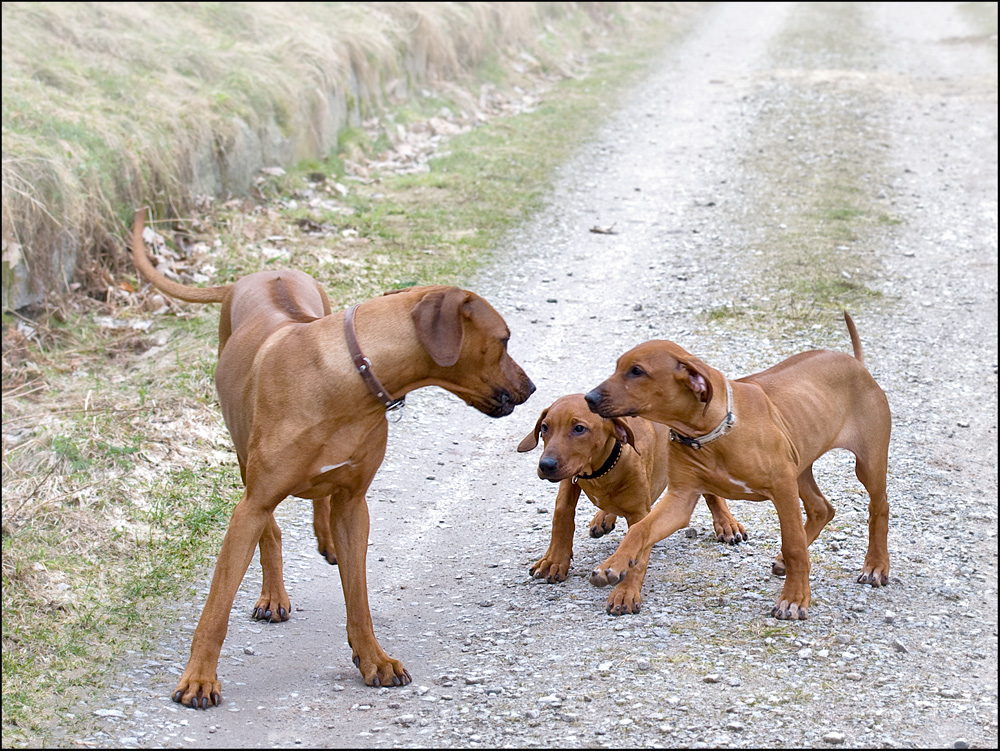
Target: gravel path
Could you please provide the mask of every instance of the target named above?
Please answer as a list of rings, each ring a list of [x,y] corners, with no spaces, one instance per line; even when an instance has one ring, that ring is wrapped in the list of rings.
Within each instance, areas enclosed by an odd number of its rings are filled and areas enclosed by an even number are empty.
[[[414,393],[391,431],[388,456],[370,491],[369,587],[376,633],[386,650],[405,662],[415,681],[404,689],[366,689],[349,659],[339,574],[315,553],[307,503],[289,500],[279,510],[294,618],[283,625],[261,625],[248,616],[261,584],[255,561],[238,596],[220,665],[225,701],[221,708],[197,713],[168,701],[207,592],[210,570],[192,602],[180,604],[160,646],[125,666],[115,695],[80,708],[106,718],[90,742],[116,746],[290,747],[302,746],[810,746],[997,747],[997,121],[996,38],[980,38],[960,4],[847,4],[851,22],[838,31],[816,4],[742,3],[710,7],[607,128],[560,172],[548,209],[512,236],[496,262],[468,285],[491,300],[512,328],[511,352],[537,383],[539,392],[507,419],[490,421],[436,388]],[[538,455],[514,452],[542,409],[563,393],[588,390],[610,373],[617,355],[646,338],[672,338],[732,377],[745,375],[803,349],[827,346],[849,351],[848,333],[710,320],[703,313],[726,302],[750,304],[769,297],[757,249],[795,218],[798,164],[858,153],[871,199],[900,220],[857,240],[857,252],[877,259],[868,284],[883,295],[854,312],[871,371],[887,393],[895,416],[889,475],[891,586],[876,591],[854,584],[867,544],[867,501],[847,452],[833,452],[816,464],[816,478],[838,515],[811,548],[813,601],[808,622],[780,623],[768,615],[781,584],[768,571],[779,540],[771,504],[731,503],[752,538],[736,548],[715,542],[708,511],[700,504],[691,527],[654,547],[639,616],[605,616],[606,591],[588,585],[589,570],[613,551],[624,531],[593,541],[585,533],[593,508],[580,502],[571,577],[558,586],[530,580],[526,570],[546,549],[556,488],[534,476]],[[843,45],[860,28],[878,44]],[[803,48],[788,41],[805,28],[815,43]],[[761,195],[781,197],[762,213]]]

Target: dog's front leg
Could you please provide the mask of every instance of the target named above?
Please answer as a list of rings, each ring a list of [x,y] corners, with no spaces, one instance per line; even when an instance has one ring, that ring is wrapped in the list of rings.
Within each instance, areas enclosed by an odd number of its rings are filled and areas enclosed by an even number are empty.
[[[352,494],[334,495],[331,500],[330,525],[345,597],[348,641],[352,649],[354,665],[361,671],[365,684],[377,687],[406,685],[412,681],[401,662],[388,656],[379,644],[374,634],[367,595],[366,562],[370,520],[365,495],[366,484],[361,491]]]
[[[571,564],[573,537],[575,530],[575,512],[581,491],[578,485],[570,480],[564,480],[560,482],[553,515],[551,539],[549,547],[543,557],[532,566],[529,573],[535,578],[544,579],[549,583],[561,582],[566,579]]]
[[[627,576],[610,592],[606,605],[606,612],[611,615],[618,616],[626,614],[637,614],[641,611],[642,597],[641,592],[646,574],[652,546],[640,550],[638,557],[628,571]],[[639,523],[637,518],[628,519],[630,530],[634,523]]]
[[[643,519],[630,526],[622,542],[614,554],[593,570],[589,581],[596,586],[604,586],[621,582],[626,576],[631,568],[643,560],[648,560],[651,548],[657,542],[667,537],[676,531],[687,526],[700,494],[698,490],[675,489],[671,488]]]
[[[768,493],[771,497],[779,518],[781,538],[781,556],[786,572],[782,593],[772,609],[772,615],[779,620],[807,620],[811,594],[809,582],[810,561],[809,560],[806,529],[803,523],[797,486],[793,478],[771,493]]]
[[[732,514],[725,499],[712,494],[705,494],[704,499],[710,510],[713,520],[713,527],[719,541],[735,545],[739,542],[749,540],[743,525],[738,522]]]
[[[193,637],[189,662],[172,695],[174,701],[196,708],[207,708],[209,704],[218,705],[221,700],[221,684],[217,676],[218,659],[227,630],[229,617],[236,593],[269,520],[273,520],[273,511],[282,498],[270,499],[254,496],[249,485],[234,511],[218,557],[208,598]]]

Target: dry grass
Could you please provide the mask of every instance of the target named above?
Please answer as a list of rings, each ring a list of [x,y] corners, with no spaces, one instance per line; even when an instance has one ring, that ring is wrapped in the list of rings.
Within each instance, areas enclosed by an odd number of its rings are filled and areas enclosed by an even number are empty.
[[[49,289],[63,287],[60,266],[76,262],[86,283],[101,279],[102,269],[121,270],[125,259],[119,239],[135,206],[148,201],[176,217],[188,214],[198,192],[248,189],[240,174],[227,175],[225,160],[248,130],[261,135],[282,163],[322,155],[336,144],[337,131],[349,120],[356,124],[395,98],[438,80],[452,80],[491,59],[538,45],[541,26],[550,18],[564,20],[587,15],[576,3],[311,3],[152,3],[3,3],[3,247],[5,296],[10,282],[8,270],[23,264],[31,269],[31,277]]]

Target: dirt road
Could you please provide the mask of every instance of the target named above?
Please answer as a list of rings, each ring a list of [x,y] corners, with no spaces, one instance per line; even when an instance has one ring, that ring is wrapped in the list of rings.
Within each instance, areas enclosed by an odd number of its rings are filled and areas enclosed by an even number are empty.
[[[985,37],[968,7],[957,4],[721,4],[707,9],[602,133],[560,172],[547,209],[518,231],[470,286],[491,300],[513,330],[511,350],[539,388],[510,418],[491,421],[438,389],[416,392],[391,430],[388,456],[372,487],[369,586],[376,634],[387,651],[404,661],[415,681],[405,689],[366,688],[350,660],[339,574],[315,553],[307,503],[289,499],[279,509],[294,617],[289,623],[267,626],[248,619],[261,582],[254,561],[234,607],[220,665],[225,704],[203,713],[170,702],[212,571],[194,601],[182,603],[162,645],[123,668],[121,688],[106,700],[106,730],[91,740],[117,746],[287,747],[304,746],[948,746],[997,746],[997,124],[996,37]],[[892,585],[879,591],[854,584],[867,544],[867,499],[853,473],[853,456],[836,451],[817,464],[816,477],[838,514],[813,546],[813,601],[808,622],[780,623],[768,615],[781,584],[768,571],[779,540],[771,504],[731,503],[752,538],[735,549],[716,542],[703,505],[692,520],[695,536],[678,534],[654,547],[640,615],[614,618],[603,612],[606,595],[585,578],[619,544],[624,524],[600,541],[585,536],[592,506],[581,501],[571,578],[558,586],[530,580],[526,571],[547,547],[555,489],[534,475],[538,455],[514,452],[542,409],[563,393],[588,390],[609,374],[619,353],[648,338],[671,338],[734,378],[820,345],[850,351],[846,330],[783,325],[772,302],[795,291],[774,286],[769,269],[784,232],[810,222],[825,166],[840,161],[857,179],[852,194],[889,218],[834,250],[857,262],[841,271],[873,292],[854,311],[869,367],[888,395],[895,416],[889,479]],[[725,307],[752,311],[742,316],[707,315]]]

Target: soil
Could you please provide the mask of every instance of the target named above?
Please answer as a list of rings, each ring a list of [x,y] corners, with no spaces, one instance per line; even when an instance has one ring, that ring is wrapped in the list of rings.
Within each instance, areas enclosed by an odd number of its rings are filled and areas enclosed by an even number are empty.
[[[293,619],[264,625],[248,617],[261,585],[255,560],[237,597],[219,666],[224,698],[222,707],[196,712],[169,701],[211,580],[209,569],[193,601],[178,603],[161,645],[123,665],[118,689],[80,709],[102,717],[103,728],[84,742],[123,747],[712,746],[997,747],[997,161],[996,35],[983,37],[963,4],[849,4],[850,23],[832,26],[823,4],[740,4],[709,6],[690,32],[666,49],[658,66],[606,128],[560,171],[546,209],[511,235],[490,265],[468,283],[504,315],[513,333],[509,349],[539,387],[534,397],[507,419],[491,420],[437,388],[415,392],[390,432],[388,455],[370,491],[369,591],[376,636],[414,677],[406,688],[368,688],[351,663],[339,574],[315,552],[309,503],[289,498],[279,509]],[[725,303],[752,307],[771,296],[762,237],[781,232],[798,186],[794,165],[856,155],[866,198],[897,220],[856,237],[850,253],[868,259],[864,279],[873,296],[853,310],[869,368],[888,395],[894,418],[889,471],[891,584],[878,590],[855,584],[867,544],[867,500],[847,452],[832,452],[816,463],[816,478],[838,513],[811,548],[813,601],[807,622],[778,622],[769,615],[782,583],[769,572],[779,542],[771,504],[733,501],[730,507],[751,534],[748,542],[734,547],[716,542],[707,509],[700,504],[690,527],[654,547],[639,615],[607,616],[606,592],[588,584],[589,571],[613,552],[625,530],[592,541],[585,532],[594,508],[580,501],[571,577],[558,585],[531,579],[527,569],[547,548],[556,488],[535,476],[538,454],[514,451],[543,408],[562,394],[589,390],[612,372],[617,355],[646,339],[671,338],[732,378],[746,375],[802,350],[822,346],[851,351],[843,323],[824,329],[783,324],[781,310],[722,320],[705,314]],[[809,111],[774,107],[797,96]]]

